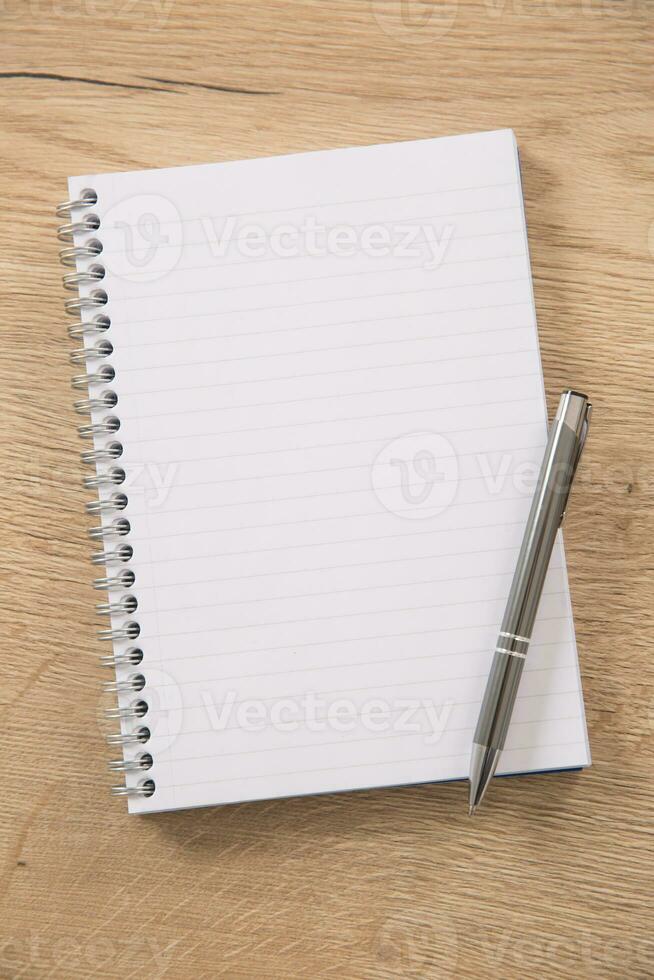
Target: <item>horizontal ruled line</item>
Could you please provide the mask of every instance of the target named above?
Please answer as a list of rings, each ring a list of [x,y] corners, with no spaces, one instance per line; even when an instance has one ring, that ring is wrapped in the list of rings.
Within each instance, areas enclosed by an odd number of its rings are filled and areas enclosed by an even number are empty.
[[[150,342],[126,343],[121,337],[120,350],[165,346],[180,344],[209,339],[222,340],[254,336],[271,335],[363,323],[376,323],[425,317],[447,316],[454,313],[465,312],[484,312],[489,309],[497,309],[510,308],[516,306],[531,306],[530,300],[522,300],[508,303],[490,304],[480,307],[457,307],[452,309],[410,313],[404,313],[381,317],[370,317],[326,322],[315,324],[306,324],[294,327],[287,327],[230,334],[206,334],[198,336],[182,336],[178,338],[163,341],[158,339]],[[473,334],[477,331],[461,333],[460,331],[455,334],[437,336],[442,337]]]
[[[344,664],[323,664],[313,667],[302,667],[273,671],[259,670],[254,673],[204,677],[200,680],[191,680],[184,682],[171,681],[148,686],[146,678],[146,688],[157,690],[173,687],[183,687],[190,684],[207,683],[222,683],[226,681],[245,680],[254,678],[271,677],[315,671],[341,670],[345,667],[372,667],[388,664],[398,665],[398,657],[394,656],[371,661],[367,660],[351,662]],[[401,665],[420,661],[435,661],[452,657],[474,656],[487,654],[490,660],[493,651],[491,642],[488,646],[472,650],[460,651],[448,651],[408,657],[402,656]],[[558,640],[531,645],[530,651],[546,647],[573,647],[572,640]],[[525,672],[533,672],[541,668],[530,669],[528,660],[525,668]],[[278,700],[277,696],[260,700],[273,702]],[[444,678],[444,682],[453,679],[465,679],[470,675],[466,674],[461,678]],[[143,670],[147,672],[147,658],[143,658]],[[191,659],[206,659],[215,655],[206,655]],[[565,667],[557,666],[543,669],[568,669]],[[355,689],[360,691],[370,689],[368,684],[365,688]],[[216,657],[229,656],[229,654],[217,654]],[[392,684],[378,688],[381,689],[396,685]],[[338,693],[349,689],[339,689]],[[420,683],[420,681],[409,682]]]
[[[258,384],[279,381],[292,381],[305,378],[328,377],[345,374],[355,374],[364,371],[374,371],[421,366],[432,364],[450,364],[455,361],[478,360],[494,357],[506,357],[517,354],[532,354],[536,351],[534,347],[504,351],[496,351],[483,354],[476,354],[408,362],[392,363],[377,365],[365,365],[361,367],[352,368],[336,369],[323,372],[296,373],[289,375],[270,377],[262,377],[216,383],[205,385],[195,385],[187,387],[149,389],[129,392],[129,396],[140,396],[152,394],[169,395],[175,391],[196,391],[202,389],[209,389],[224,388],[249,384]],[[460,383],[466,384],[465,379]]]
[[[428,763],[457,758],[469,760],[469,748],[466,752],[430,757],[420,757],[409,759],[403,757],[399,759],[373,762],[340,764],[336,766],[322,767],[314,767],[310,769],[258,774],[244,776],[226,777],[221,779],[197,780],[187,783],[178,783],[166,785],[166,789],[182,789],[186,787],[194,788],[201,785],[213,785],[223,783],[236,783],[247,780],[260,779],[266,779],[273,775],[277,778],[282,777],[334,771],[341,771],[359,768],[366,768],[377,770],[386,766],[406,765],[416,762]],[[583,742],[567,742],[537,743],[505,749],[505,754],[514,751],[527,751],[531,749],[576,746],[583,746]]]
[[[212,215],[201,215],[191,218],[160,222],[161,226],[184,224],[195,222],[207,217],[212,221],[218,218],[243,217],[248,215],[283,214],[293,211],[313,210],[328,207],[346,206],[350,205],[413,199],[420,197],[485,190],[503,187],[514,187],[519,191],[519,185],[515,180],[511,181],[462,187],[421,191],[408,194],[395,195],[356,199],[323,202],[270,209],[258,209],[254,211],[229,212],[224,214]],[[483,209],[474,209],[471,213],[483,213]],[[240,163],[245,161],[222,161],[229,163]],[[111,228],[117,227],[110,224],[104,227]],[[521,207],[519,203],[511,207]]]
[[[290,255],[270,254],[244,257],[233,261],[222,261],[233,246],[248,239],[250,234],[230,236],[222,254],[215,255],[215,247],[208,238],[180,243],[157,243],[157,250],[179,249],[182,254],[192,249],[209,250],[213,261],[201,264],[177,265],[170,271],[175,274],[211,270],[217,273],[236,267],[247,266],[256,266],[279,262],[312,261],[319,262],[333,260],[340,262],[366,258],[377,260],[392,257],[394,248],[402,246],[401,235],[418,223],[435,222],[445,217],[475,215],[481,213],[477,210],[470,212],[451,212],[447,214],[419,216],[399,219],[381,219],[371,222],[348,224],[348,229],[366,229],[373,224],[393,233],[384,247],[388,249],[388,255],[373,256],[357,243],[352,244],[354,251],[346,255],[339,255],[326,247],[323,253],[300,252]],[[524,249],[524,234],[521,227],[513,229],[502,229],[466,235],[453,234],[448,241],[448,247],[455,243],[491,238],[505,238],[509,236],[519,236]],[[264,249],[269,249],[269,243],[281,238],[300,240],[303,235],[302,229],[283,231],[281,235],[265,232],[261,229],[263,233],[260,240]],[[405,255],[406,259],[423,259],[432,243],[425,235],[412,239],[409,248],[421,249],[420,254]],[[150,271],[137,272],[130,269],[130,282],[152,282]],[[486,211],[482,213],[494,213],[500,211],[519,211],[519,205],[510,205]],[[123,255],[125,250],[103,248],[102,255]],[[501,258],[512,257],[505,254],[488,258]],[[327,225],[324,230],[328,233],[334,226]],[[113,273],[110,269],[107,274],[110,280]],[[443,261],[439,267],[449,264]],[[407,263],[406,268],[413,267]]]
[[[337,621],[372,615],[367,610],[347,613],[341,613],[324,616],[308,617],[286,620],[263,622],[258,622],[235,626],[223,626],[206,629],[199,629],[195,630],[187,628],[181,631],[157,632],[157,637],[163,639],[175,636],[210,635],[247,629],[257,629],[271,627],[294,625],[302,623],[319,623]],[[373,615],[382,615],[421,611],[439,607],[437,603],[430,603],[417,606],[390,608],[374,612]],[[492,604],[505,601],[505,595],[488,599],[471,601],[470,605]],[[567,596],[567,590],[551,593],[552,596]],[[469,625],[461,628],[470,629]],[[467,605],[463,602],[456,605]],[[455,605],[447,603],[443,605]]]
[[[384,276],[399,273],[424,270],[421,265],[408,266],[404,264],[400,266],[382,270],[377,269],[332,273],[320,276],[303,277],[292,279],[276,279],[270,282],[254,282],[246,284],[196,289],[190,294],[194,297],[204,294],[218,295],[239,290],[263,289],[289,285],[299,285],[307,283],[328,282],[333,280],[354,278],[360,280],[367,276],[379,276],[381,271]],[[484,262],[497,262],[519,258],[527,259],[524,248],[519,252],[501,256],[470,258],[443,262],[434,270],[426,270],[435,274],[451,266],[466,265]],[[157,300],[190,295],[186,290],[177,290],[168,292],[157,291],[156,296]],[[112,305],[133,302],[138,299],[149,298],[146,293],[146,297],[121,296],[112,301]]]
[[[169,395],[175,391],[198,391],[202,389],[229,388],[239,385],[258,384],[268,384],[275,381],[298,381],[302,378],[330,378],[337,374],[357,374],[363,371],[378,371],[410,367],[419,367],[428,364],[450,364],[454,361],[473,361],[493,357],[508,357],[513,354],[536,354],[536,347],[521,347],[516,350],[494,351],[482,354],[462,354],[456,357],[447,357],[433,358],[428,360],[392,362],[388,364],[369,364],[354,368],[338,368],[328,371],[313,371],[302,374],[297,373],[277,375],[271,378],[248,378],[238,381],[217,381],[212,384],[200,385],[178,388],[150,388],[139,391],[130,391],[129,396],[156,395]],[[173,365],[168,365],[167,370],[171,369]],[[165,370],[161,368],[156,370]]]
[[[483,554],[492,554],[506,551],[517,552],[520,547],[519,543],[514,546],[483,549],[466,552],[461,551],[446,553],[440,552],[436,555],[409,556],[400,558],[388,559],[332,565],[323,565],[284,570],[275,570],[263,573],[259,572],[246,575],[231,575],[218,578],[206,579],[207,578],[161,584],[138,584],[134,587],[140,592],[155,589],[165,589],[203,584],[207,585],[222,582],[229,582],[284,575],[305,574],[313,572],[322,572],[353,568],[373,566],[377,567],[390,564],[403,563],[413,563],[423,561],[432,561],[450,557],[466,557]],[[563,566],[554,565],[548,566],[557,569]],[[487,577],[483,576],[470,576],[470,578]],[[383,540],[383,538],[376,538],[373,540]]]
[[[278,527],[290,527],[308,524],[318,524],[331,521],[384,516],[388,514],[388,510],[381,503],[379,510],[330,515],[321,517],[313,517],[251,525],[241,525],[234,527],[204,529],[196,531],[183,530],[179,532],[169,532],[162,534],[155,534],[149,533],[145,538],[130,532],[129,542],[137,544],[144,540],[166,540],[178,537],[190,537],[215,533],[227,533]],[[491,500],[487,498],[471,501],[459,506],[472,508],[481,505],[492,503],[509,503],[513,501],[521,501],[529,504],[533,496],[525,494],[519,494],[515,496],[498,498]],[[429,511],[434,505],[428,503],[424,505],[412,505],[402,508],[395,508],[392,513],[395,517],[405,513],[414,513],[421,510]],[[465,528],[454,527],[448,530],[484,529],[497,526],[493,523],[483,525],[476,525]]]
[[[282,551],[292,551],[307,548],[315,548],[327,545],[358,544],[368,541],[380,541],[407,537],[406,530],[403,534],[385,535],[375,535],[368,537],[305,543],[271,548],[261,548],[239,551],[213,553],[206,555],[193,555],[186,558],[176,559],[165,558],[159,559],[148,558],[146,566],[166,563],[170,563],[175,560],[180,561],[196,561],[198,557],[206,559],[232,557],[239,555],[260,554]],[[461,530],[484,530],[489,528],[497,529],[515,526],[524,527],[524,520],[483,526],[476,525],[468,528],[441,528],[430,530],[423,528],[418,529],[423,537],[433,534],[451,533]],[[418,534],[416,529],[412,534]]]
[[[541,404],[538,395],[513,399],[505,398],[472,404],[465,404],[443,407],[437,407],[413,408],[406,410],[396,410],[389,412],[378,412],[366,415],[335,417],[297,422],[281,423],[265,426],[258,426],[193,433],[186,432],[181,435],[137,438],[129,440],[129,446],[144,443],[184,440],[192,438],[209,438],[217,436],[235,435],[254,432],[273,431],[330,424],[339,424],[357,421],[366,421],[384,418],[402,417],[406,415],[432,414],[446,411],[472,409],[527,403]],[[453,433],[472,431],[486,431],[496,426],[476,427],[459,430],[449,430],[438,434],[446,436]],[[497,424],[497,428],[517,427],[514,422],[501,425]],[[225,409],[229,411],[238,409]]]
[[[204,313],[195,312],[188,314],[181,314],[137,319],[130,317],[129,324],[132,329],[139,324],[152,322],[161,323],[172,321],[176,323],[185,319],[194,319],[204,316],[215,318],[222,316],[232,316],[236,314],[254,312],[269,312],[273,310],[280,310],[335,303],[348,303],[361,300],[365,301],[396,296],[418,295],[424,293],[438,292],[450,289],[467,289],[472,286],[499,285],[521,282],[530,282],[529,274],[505,279],[475,280],[469,283],[462,283],[454,285],[392,291],[383,293],[348,296],[332,299],[322,299],[307,300],[294,303],[275,304],[267,304],[257,307],[241,308],[219,311],[208,311]]]
[[[345,694],[352,695],[368,693],[372,690],[377,691],[397,690],[403,688],[438,682],[445,684],[452,682],[488,679],[488,670],[478,675],[465,674],[445,677],[421,678],[405,681],[394,681],[384,684],[371,683],[357,688],[349,687],[341,687],[325,691],[321,690],[312,692],[327,698],[341,696]],[[526,665],[523,672],[533,674],[540,673],[544,674],[573,669],[574,664],[567,665],[548,666],[529,670]],[[299,691],[294,694],[287,693],[264,698],[256,698],[259,702],[272,704],[281,700],[291,699],[307,692]],[[206,708],[205,701],[201,703],[183,703],[183,710],[190,710]],[[251,701],[251,696],[240,701],[235,701],[234,706]],[[213,679],[204,679],[196,683],[213,683]],[[158,685],[154,689],[177,686],[176,685]],[[481,698],[477,701],[467,703],[481,704]],[[395,660],[396,665],[400,668],[401,664]],[[538,696],[543,696],[542,691]]]
[[[291,649],[295,650],[324,646],[338,646],[348,643],[360,643],[372,640],[395,639],[404,639],[408,637],[438,635],[442,633],[459,632],[465,629],[474,630],[497,629],[500,625],[498,619],[490,623],[442,628],[433,628],[428,630],[408,631],[392,633],[353,636],[340,639],[333,639],[290,644],[288,643],[272,646],[268,644],[258,647],[202,654],[184,653],[184,661],[204,659],[218,659],[222,657],[259,654],[263,652],[272,652]],[[165,664],[177,659],[173,656],[157,657],[148,656],[143,662],[145,668],[149,664],[158,665],[165,669]],[[552,617],[539,616],[537,622],[569,622],[572,626],[572,618],[566,614]],[[485,649],[492,652],[493,639]],[[545,644],[531,644],[531,650]],[[152,638],[159,638],[159,633],[154,633]],[[473,653],[485,651],[469,651]]]
[[[272,752],[290,752],[301,749],[322,748],[331,746],[354,745],[412,737],[416,738],[425,737],[433,732],[428,727],[424,729],[386,733],[370,731],[367,735],[355,738],[347,737],[352,732],[342,732],[342,739],[268,747],[227,752],[218,751],[209,754],[164,757],[163,764],[173,765],[184,762],[201,761],[211,759],[217,762],[224,758],[246,755],[250,757]],[[545,722],[554,723],[564,721],[580,721],[579,714],[552,717],[548,716],[531,719],[520,722],[512,721],[511,728]],[[466,726],[454,728],[448,726],[446,730],[448,735],[474,731],[474,726]],[[215,729],[196,729],[180,732],[182,736],[209,732],[215,734]],[[240,726],[224,726],[219,729],[220,733],[240,731]],[[353,720],[368,717],[371,712],[353,713],[347,716]],[[404,710],[403,708],[380,716],[385,718]],[[458,703],[456,707],[470,704],[479,704],[479,701]],[[268,732],[268,727],[255,732],[258,736]],[[321,722],[326,720],[326,716],[316,716],[315,721]],[[560,694],[569,694],[575,691],[565,691]],[[435,754],[434,758],[443,758]],[[516,700],[524,700],[524,697]]]
[[[414,580],[407,582],[396,582],[376,585],[360,586],[315,592],[286,594],[242,599],[224,602],[214,601],[192,605],[178,606],[166,605],[166,609],[144,610],[145,614],[159,617],[178,612],[205,609],[221,609],[242,605],[255,605],[261,603],[281,603],[291,600],[321,598],[328,596],[335,596],[378,591],[386,589],[399,589],[424,585],[435,585],[442,582],[476,580],[486,578],[513,577],[513,572],[497,573],[479,576],[471,576],[467,579],[449,579],[443,578]],[[505,596],[505,592],[500,596],[430,603],[429,608],[450,607],[464,605],[473,605],[502,600]],[[543,591],[542,595],[550,595],[554,596],[565,595],[565,591]]]
[[[221,486],[225,484],[280,479],[289,477],[315,475],[322,473],[332,473],[363,469],[370,470],[370,463],[356,464],[346,466],[329,467],[310,470],[288,471],[266,474],[258,474],[246,477],[237,477],[206,481],[192,481],[185,483],[176,481],[174,489],[185,488],[196,488],[202,486]],[[146,516],[152,519],[157,515],[157,511],[139,510],[129,503],[124,516]],[[542,455],[543,443],[535,444],[513,448],[511,452],[516,453],[538,449]],[[457,461],[478,455],[478,450],[467,453],[457,453]],[[166,514],[184,511],[188,508],[167,509],[161,513]],[[458,482],[466,482],[484,477],[461,477]],[[494,450],[493,453],[501,454],[502,450]],[[193,509],[204,509],[194,506]]]
[[[498,381],[521,379],[528,379],[540,376],[540,372],[521,372],[517,374],[495,376],[490,379],[486,377],[469,379],[461,382],[443,381],[420,385],[397,386],[389,388],[368,390],[324,395],[272,401],[229,405],[228,409],[244,410],[257,407],[277,407],[277,406],[328,400],[349,398],[353,397],[392,393],[402,391],[414,391],[458,385],[468,385],[490,381],[494,384]],[[223,410],[222,405],[214,408],[205,407],[196,409],[186,408],[173,412],[156,413],[132,415],[124,415],[121,410],[120,416],[122,421],[138,421],[151,418],[156,418],[160,420],[180,415],[201,414]],[[131,393],[122,394],[123,398],[133,397]],[[171,390],[181,389],[172,389],[165,391],[166,395]]]
[[[184,463],[215,461],[229,459],[239,459],[253,457],[279,455],[285,453],[303,452],[307,450],[339,448],[345,446],[358,446],[374,444],[381,442],[386,442],[397,437],[399,433],[395,432],[364,440],[356,440],[343,442],[314,444],[271,450],[260,450],[248,453],[227,454],[221,456],[178,458],[167,462]],[[512,423],[506,426],[494,426],[488,427],[490,432],[494,429],[507,427],[518,428],[532,426],[536,427],[540,423],[535,422]],[[470,430],[458,430],[462,433]],[[501,454],[502,449],[496,451]]]
[[[287,357],[364,349],[395,344],[401,344],[405,346],[409,344],[436,341],[457,336],[475,337],[483,336],[487,333],[506,333],[524,330],[533,330],[533,323],[509,327],[503,327],[485,331],[471,331],[462,333],[446,335],[426,335],[418,337],[409,337],[395,338],[391,340],[377,340],[364,343],[317,348],[308,348],[296,350],[244,355],[236,357],[229,357],[212,360],[204,360],[157,365],[148,369],[184,368],[196,366],[200,364],[204,366],[219,365],[261,359],[267,360],[278,357]],[[139,372],[143,371],[143,366],[137,367],[121,367],[120,374]]]
[[[126,507],[122,513],[122,517],[147,517],[150,529],[158,517],[165,519],[171,514],[182,513],[193,513],[212,510],[219,510],[231,507],[246,507],[264,504],[274,504],[295,501],[305,501],[357,494],[374,494],[371,485],[349,489],[343,489],[283,497],[261,498],[200,505],[196,504],[156,511],[145,511],[138,514]],[[452,480],[440,480],[437,487],[443,487],[453,483],[457,485],[488,480],[488,476],[482,474],[478,476],[460,477]],[[403,483],[405,489],[424,486],[424,480]],[[396,489],[397,484],[376,485],[375,490]],[[502,472],[502,479],[505,480],[515,475],[515,471]],[[473,500],[465,503],[475,505],[483,501]],[[358,468],[373,469],[368,464]],[[195,488],[199,484],[183,485]],[[430,508],[433,504],[426,504],[426,509]],[[258,477],[259,481],[268,477]],[[519,498],[501,498],[503,499],[520,499]],[[413,505],[411,511],[417,508]]]

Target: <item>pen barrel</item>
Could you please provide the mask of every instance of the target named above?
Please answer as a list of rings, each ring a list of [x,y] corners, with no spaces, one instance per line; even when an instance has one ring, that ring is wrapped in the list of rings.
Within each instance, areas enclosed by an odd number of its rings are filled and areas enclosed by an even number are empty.
[[[493,660],[474,736],[474,743],[498,749],[503,749],[519,684],[525,662],[523,657],[509,656],[496,650]]]
[[[518,637],[530,641],[552,552],[565,510],[576,460],[579,443],[577,433],[564,423],[555,423],[552,427],[528,518],[500,631],[500,639]]]
[[[586,397],[575,392],[568,392],[562,398],[556,418],[551,428],[515,571],[481,708],[474,739],[476,743],[499,749],[504,745],[554,544],[564,515],[571,484],[583,441],[584,426],[587,422],[589,404]]]

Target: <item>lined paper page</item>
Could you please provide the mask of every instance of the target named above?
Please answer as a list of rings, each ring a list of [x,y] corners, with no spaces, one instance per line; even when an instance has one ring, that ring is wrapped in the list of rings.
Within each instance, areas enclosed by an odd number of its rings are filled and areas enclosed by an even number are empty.
[[[138,611],[146,703],[156,794],[129,804],[134,812],[466,777],[472,735],[546,437],[546,413],[514,134],[500,132],[168,170],[75,178],[70,193],[96,188],[115,375],[125,486]],[[585,765],[588,751],[565,562],[560,541],[552,561],[501,769],[513,772]]]

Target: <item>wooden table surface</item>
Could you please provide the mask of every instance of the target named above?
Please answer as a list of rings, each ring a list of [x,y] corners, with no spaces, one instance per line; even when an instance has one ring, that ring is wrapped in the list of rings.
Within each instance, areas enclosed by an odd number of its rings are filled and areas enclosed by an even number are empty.
[[[654,975],[652,904],[653,694],[652,564],[654,483],[652,282],[654,266],[654,7],[646,0],[459,0],[315,0],[4,0],[0,6],[2,344],[0,358],[2,553],[0,753],[0,977],[333,978],[645,978]],[[68,174],[174,165],[506,127],[514,127],[520,147],[549,408],[564,385],[591,392],[595,420],[567,524],[566,541],[594,765],[585,772],[499,781],[478,819],[468,820],[463,783],[270,802],[137,818],[109,798],[108,752],[102,737],[91,571],[72,402],[53,205],[65,197]]]

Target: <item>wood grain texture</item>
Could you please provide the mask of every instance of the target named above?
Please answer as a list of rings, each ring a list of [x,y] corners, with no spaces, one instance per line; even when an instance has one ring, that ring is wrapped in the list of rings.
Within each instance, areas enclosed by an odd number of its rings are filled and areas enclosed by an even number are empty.
[[[105,0],[4,0],[0,2],[1,212],[0,498],[2,505],[0,916],[0,978],[375,978],[645,978],[654,975],[651,824],[654,668],[652,611],[654,344],[651,317],[654,256],[654,8],[645,0],[486,0],[479,2],[396,0]],[[68,174],[173,165],[505,127],[515,128],[520,146],[549,407],[564,385],[589,390],[595,405],[594,425],[568,519],[566,540],[594,764],[589,772],[498,781],[479,820],[467,819],[463,784],[328,796],[136,818],[108,798],[107,753],[99,726],[99,673],[86,535],[53,213]]]

